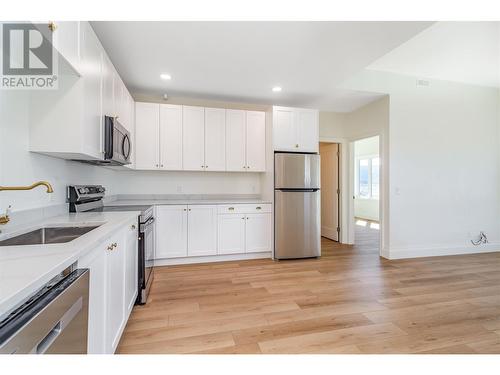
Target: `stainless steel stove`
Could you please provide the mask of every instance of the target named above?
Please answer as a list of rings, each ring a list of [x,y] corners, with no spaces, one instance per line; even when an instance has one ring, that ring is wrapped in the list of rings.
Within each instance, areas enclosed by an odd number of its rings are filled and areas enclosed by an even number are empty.
[[[147,299],[154,275],[155,244],[154,239],[154,209],[153,205],[122,205],[116,204],[104,205],[103,201],[106,189],[100,185],[72,185],[67,187],[67,197],[69,204],[69,211],[74,213],[79,212],[107,212],[140,211],[141,213],[138,218],[139,235],[138,240],[138,280],[139,284],[138,293],[137,304],[145,304]]]

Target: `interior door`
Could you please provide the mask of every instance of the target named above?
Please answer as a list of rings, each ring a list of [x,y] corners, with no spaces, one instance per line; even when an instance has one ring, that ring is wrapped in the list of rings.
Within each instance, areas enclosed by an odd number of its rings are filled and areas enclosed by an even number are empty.
[[[225,137],[226,129],[226,116],[225,109],[215,108],[205,108],[205,170],[210,171],[225,171],[226,167]]]
[[[265,112],[251,111],[246,111],[246,147],[247,171],[251,171],[258,172],[265,171],[266,167],[266,160],[265,156],[266,152],[266,139],[265,116]]]
[[[246,171],[246,115],[244,110],[226,110],[226,171]]]
[[[321,236],[328,238],[335,241],[339,241],[339,197],[340,192],[339,181],[339,145],[335,143],[320,143],[319,147],[321,160]]]
[[[182,170],[183,166],[183,153],[182,148],[183,140],[182,135],[183,131],[182,114],[182,106],[178,105],[174,105],[160,104],[160,124],[159,128],[160,140],[160,168],[167,170]]]
[[[136,169],[157,169],[159,166],[159,104],[149,103],[138,103],[136,105],[135,116],[136,114],[136,135],[135,152]]]
[[[213,205],[198,205],[194,206],[188,206],[188,256],[197,256],[216,255],[217,251],[217,206]]]
[[[205,141],[204,118],[204,107],[199,107],[183,106],[183,170],[205,170],[205,162],[204,155]]]

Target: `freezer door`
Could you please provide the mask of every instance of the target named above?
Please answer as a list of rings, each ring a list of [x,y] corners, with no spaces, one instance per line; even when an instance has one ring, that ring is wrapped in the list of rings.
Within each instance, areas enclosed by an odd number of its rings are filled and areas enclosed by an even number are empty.
[[[316,154],[277,153],[275,155],[275,189],[294,188],[320,188],[320,155]]]
[[[289,259],[298,258],[317,257],[321,255],[320,236],[320,191],[285,191],[275,190],[275,258],[280,259]]]

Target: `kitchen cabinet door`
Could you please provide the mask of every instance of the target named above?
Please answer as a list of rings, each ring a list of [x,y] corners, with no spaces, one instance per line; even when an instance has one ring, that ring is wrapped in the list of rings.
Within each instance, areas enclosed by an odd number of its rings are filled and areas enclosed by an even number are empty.
[[[82,120],[83,122],[81,143],[85,153],[100,159],[103,155],[102,150],[103,121],[102,112],[101,86],[103,77],[102,72],[102,61],[104,52],[101,47],[96,35],[88,22],[81,22],[81,56],[82,62],[80,71],[82,75],[80,79],[83,84],[83,103]]]
[[[183,170],[205,170],[204,149],[204,141],[205,137],[204,126],[204,107],[199,107],[183,106]]]
[[[226,110],[226,171],[246,171],[246,112],[242,110]]]
[[[85,22],[75,21],[54,21],[55,28],[52,34],[52,44],[59,53],[71,66],[74,70],[80,74],[83,74],[80,70],[81,66],[80,59],[80,45],[79,41],[80,33],[80,26]],[[47,28],[49,26],[45,25],[43,27]]]
[[[256,111],[246,111],[246,159],[247,171],[252,172],[261,172],[266,170],[266,134],[265,113]]]
[[[78,260],[78,268],[88,268],[90,271],[89,294],[88,327],[88,354],[102,354],[106,353],[106,312],[107,298],[106,294],[107,274],[106,266],[108,241],[106,243],[98,247],[96,254]]]
[[[182,156],[183,158],[182,147],[183,142],[182,137],[183,130],[182,117],[182,106],[178,105],[173,105],[161,104],[160,107],[160,168],[167,170],[182,170],[183,165]]]
[[[274,107],[273,114],[273,138],[274,150],[281,151],[296,151],[297,147],[297,133],[294,118],[294,112],[293,108],[278,107]]]
[[[120,77],[116,71],[113,66],[114,73],[113,76],[113,99],[114,117],[117,118],[118,122],[122,124],[126,129],[128,125],[124,123],[125,119],[124,112],[124,91],[125,89]]]
[[[245,214],[225,214],[223,215],[218,215],[218,249],[217,254],[221,255],[232,254],[240,254],[245,252]]]
[[[137,296],[138,286],[138,223],[134,222],[129,224],[126,230],[125,247],[125,305],[124,305],[126,320],[134,305]]]
[[[226,168],[225,142],[226,122],[226,118],[225,109],[213,108],[205,108],[205,171],[224,171]]]
[[[135,110],[136,122],[135,159],[136,169],[157,169],[159,165],[159,104],[149,103],[141,103],[137,102]]]
[[[114,74],[114,68],[112,64],[104,50],[102,71],[103,77],[102,98],[102,102],[103,122],[104,120],[104,116],[114,116],[114,100],[113,96]]]
[[[135,104],[134,100],[128,91],[126,93],[126,115],[128,120],[132,147],[131,149],[130,160],[131,164],[125,166],[130,169],[135,169]]]
[[[169,258],[185,257],[188,255],[187,250],[187,233],[188,228],[187,217],[187,205],[163,205],[156,207],[156,220],[155,224],[156,246],[156,259]]]
[[[217,255],[217,206],[213,205],[190,205],[188,208],[188,256],[196,256]]]
[[[123,231],[110,239],[106,252],[106,266],[107,270],[106,295],[106,353],[114,353],[118,344],[124,327],[126,323],[125,308],[125,259],[126,251],[124,237],[125,235]]]
[[[249,253],[258,252],[271,251],[271,238],[272,216],[270,213],[260,213],[256,214],[246,214],[246,252]]]
[[[297,132],[297,146],[298,151],[305,152],[319,152],[319,127],[318,110],[298,109],[296,110],[295,117]]]

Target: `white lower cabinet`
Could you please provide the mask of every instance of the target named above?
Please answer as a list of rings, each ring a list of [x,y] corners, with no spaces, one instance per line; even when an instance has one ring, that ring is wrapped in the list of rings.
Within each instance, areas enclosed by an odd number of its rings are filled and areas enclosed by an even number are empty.
[[[78,261],[78,268],[88,268],[90,272],[89,307],[88,336],[88,353],[95,354],[109,354],[115,352],[137,295],[137,256],[138,252],[137,245],[137,222],[129,222],[126,229],[122,230],[97,247],[95,251]]]
[[[270,251],[271,249],[271,240],[272,218],[271,213],[252,213],[246,215],[246,231],[245,252],[248,253]]]
[[[188,239],[187,243],[188,252],[188,256],[199,256],[216,255],[217,251],[217,206],[211,205],[188,205]]]
[[[229,254],[245,253],[245,222],[246,216],[243,214],[240,215],[236,214],[224,214],[218,216],[218,254],[224,255]]]
[[[156,225],[155,229],[156,241],[156,258],[170,258],[187,257],[187,205],[163,205],[156,207]]]
[[[272,209],[271,204],[241,204],[229,205],[225,204],[215,205],[193,204],[195,205],[165,205],[156,207],[156,259],[167,259],[197,257],[252,253],[268,252],[272,251]]]

